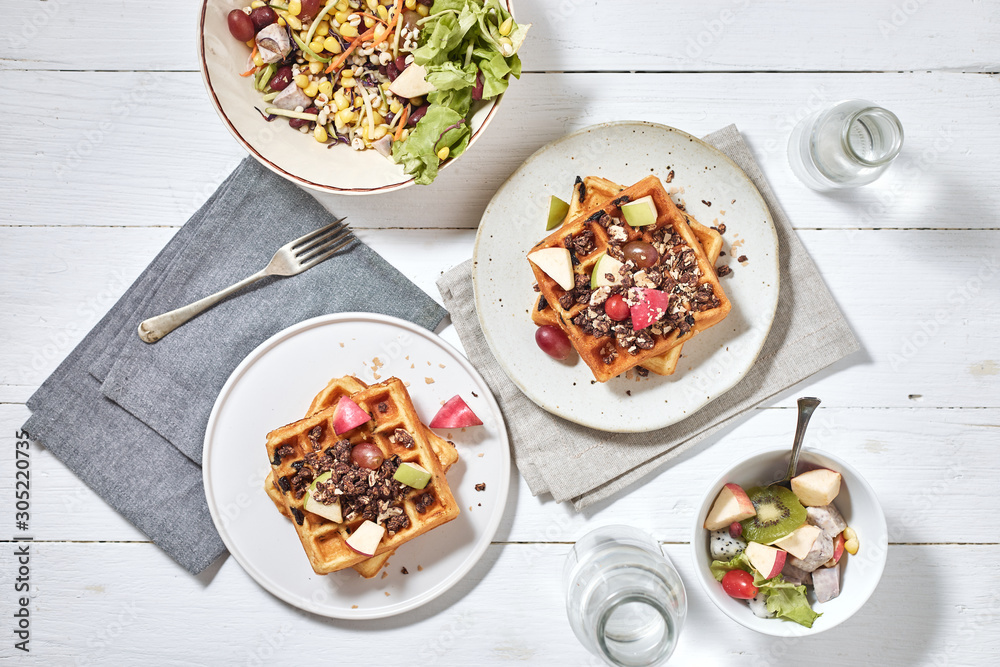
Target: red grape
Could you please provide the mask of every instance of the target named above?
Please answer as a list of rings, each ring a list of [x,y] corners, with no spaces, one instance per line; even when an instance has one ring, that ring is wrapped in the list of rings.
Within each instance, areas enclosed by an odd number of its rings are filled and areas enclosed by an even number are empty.
[[[622,321],[626,319],[630,316],[630,308],[621,295],[617,294],[613,294],[605,301],[605,312],[613,321]]]
[[[319,13],[320,7],[320,0],[301,0],[301,10],[297,17],[300,20],[304,22],[308,21],[315,17]]]
[[[237,40],[242,42],[246,42],[254,38],[255,34],[255,27],[253,22],[249,16],[239,9],[234,9],[228,15],[227,20],[229,29],[233,37]]]
[[[254,8],[249,16],[255,28],[255,32],[259,32],[263,28],[276,22],[278,18],[273,9],[267,6]]]
[[[749,572],[739,569],[735,569],[726,573],[722,580],[722,585],[725,592],[733,598],[742,599],[750,599],[754,597],[758,594],[758,589],[753,583],[753,577]]]
[[[632,241],[624,246],[623,251],[626,260],[631,260],[639,268],[645,269],[653,267],[657,262],[659,258],[659,254],[653,245],[647,242],[641,241]]]
[[[535,341],[542,351],[554,358],[558,360],[564,360],[569,356],[572,346],[567,335],[558,327],[554,325],[547,325],[537,328],[535,335]]]
[[[384,456],[381,450],[376,444],[369,442],[361,442],[353,447],[351,451],[351,459],[354,464],[360,467],[374,470],[379,468],[384,460]]]

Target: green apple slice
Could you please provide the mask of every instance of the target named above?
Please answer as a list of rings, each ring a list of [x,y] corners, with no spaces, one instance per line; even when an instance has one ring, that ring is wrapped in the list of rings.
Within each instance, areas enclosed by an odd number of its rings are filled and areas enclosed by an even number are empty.
[[[528,259],[558,284],[563,289],[568,291],[575,287],[571,257],[568,248],[545,248],[529,254]]]
[[[347,546],[358,553],[365,555],[369,557],[375,555],[379,544],[385,532],[385,527],[369,520],[365,520],[346,540]]]
[[[569,204],[555,196],[551,196],[547,222],[546,231],[554,229],[562,225],[569,210]]]
[[[431,478],[431,473],[418,464],[407,462],[400,464],[393,477],[398,482],[416,489],[422,489],[426,487]]]
[[[591,282],[591,289],[595,289],[599,287],[616,285],[620,283],[621,279],[620,270],[623,266],[621,262],[603,252],[596,262],[592,273]],[[613,280],[608,280],[607,275],[609,274],[613,276]]]
[[[316,514],[336,523],[340,523],[343,521],[341,505],[338,499],[333,503],[328,505],[318,501],[315,496],[317,484],[327,482],[331,477],[331,472],[326,472],[317,477],[310,486],[303,505],[303,509],[312,513]]]
[[[658,213],[655,205],[651,196],[648,195],[622,205],[621,210],[626,221],[632,228],[651,225],[657,221]]]

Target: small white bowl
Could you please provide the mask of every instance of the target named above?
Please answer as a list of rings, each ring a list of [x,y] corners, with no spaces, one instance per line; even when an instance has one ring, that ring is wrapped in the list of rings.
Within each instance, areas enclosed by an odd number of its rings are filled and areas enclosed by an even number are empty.
[[[709,488],[697,513],[692,537],[693,553],[696,575],[707,595],[720,610],[736,622],[754,631],[778,637],[800,637],[814,635],[834,627],[848,619],[862,607],[877,587],[885,565],[888,545],[888,533],[884,514],[873,489],[856,470],[844,461],[828,453],[805,449],[801,453],[799,471],[823,466],[842,474],[841,490],[834,503],[847,522],[858,534],[860,547],[857,555],[844,554],[841,564],[841,592],[838,597],[825,603],[817,603],[810,591],[811,608],[824,615],[816,619],[811,629],[790,621],[774,618],[760,618],[754,615],[745,601],[730,598],[711,574],[708,541],[709,531],[703,529],[705,518],[724,484],[733,482],[747,489],[780,478],[786,473],[790,452],[787,446],[762,451],[747,457],[719,476]]]
[[[245,44],[234,39],[228,29],[227,16],[230,11],[249,4],[249,0],[203,0],[199,21],[198,45],[200,69],[211,100],[225,125],[241,145],[264,166],[297,184],[324,192],[359,195],[385,193],[412,185],[414,178],[404,173],[403,167],[374,150],[356,151],[343,144],[330,148],[315,141],[311,134],[304,134],[289,127],[283,118],[267,123],[255,107],[262,110],[267,106],[260,93],[253,89],[252,80],[238,76],[246,67],[249,51]],[[468,148],[479,138],[495,115],[503,94],[477,108],[470,121],[472,132]],[[455,162],[456,158],[443,163],[442,169]]]

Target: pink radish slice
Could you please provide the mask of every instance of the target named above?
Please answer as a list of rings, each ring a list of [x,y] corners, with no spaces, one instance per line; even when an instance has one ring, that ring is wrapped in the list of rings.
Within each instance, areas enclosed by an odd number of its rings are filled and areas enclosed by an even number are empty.
[[[432,428],[461,428],[469,426],[475,426],[484,424],[458,394],[447,401],[436,414],[429,425]]]
[[[340,399],[334,413],[334,429],[336,434],[339,435],[364,424],[371,420],[371,416],[350,398],[345,396]]]
[[[651,325],[667,313],[669,305],[670,295],[659,290],[643,288],[634,288],[639,296],[639,302],[629,308],[634,331],[639,331]]]

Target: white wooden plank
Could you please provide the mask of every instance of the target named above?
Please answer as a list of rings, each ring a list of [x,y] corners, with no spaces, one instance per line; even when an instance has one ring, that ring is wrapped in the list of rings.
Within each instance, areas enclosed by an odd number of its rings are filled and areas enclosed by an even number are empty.
[[[336,213],[349,215],[354,227],[476,227],[486,204],[510,173],[539,147],[567,133],[598,122],[635,118],[664,123],[701,136],[735,121],[739,125],[795,226],[806,228],[997,228],[1000,193],[993,185],[993,175],[1000,170],[1000,138],[995,131],[1000,95],[994,79],[984,75],[924,74],[714,74],[696,75],[612,74],[526,75],[512,87],[498,116],[480,142],[430,187],[414,187],[376,197],[319,196],[322,203]],[[199,76],[193,73],[39,72],[0,71],[0,139],[6,151],[0,170],[5,196],[0,225],[179,226],[197,209],[244,155],[211,108]],[[831,196],[816,193],[797,182],[787,166],[784,146],[797,117],[850,96],[876,100],[899,114],[906,131],[905,147],[896,165],[877,184]]]
[[[890,528],[890,540],[895,543],[995,543],[995,481],[1000,475],[1000,459],[994,455],[999,410],[880,409],[876,410],[824,408],[815,416],[805,443],[810,447],[833,452],[856,466],[878,494]],[[569,542],[590,522],[625,522],[641,526],[663,541],[678,542],[690,540],[693,519],[708,485],[736,459],[777,444],[790,443],[795,417],[791,409],[760,409],[659,473],[650,476],[625,494],[581,514],[546,497],[535,499],[515,471],[512,476],[511,493],[496,542]],[[126,541],[146,539],[97,497],[42,446],[32,450],[32,536],[40,540]],[[24,406],[0,406],[0,469],[14,469],[13,437],[29,413]],[[0,478],[0,497],[13,497],[13,476]],[[0,525],[13,525],[6,507],[0,513]]]
[[[275,599],[254,583],[231,558],[198,579],[185,574],[152,545],[32,544],[31,654],[22,655],[6,643],[3,655],[19,654],[19,664],[90,664],[154,662],[159,665],[272,664],[327,663],[334,652],[338,664],[401,664],[494,665],[510,663],[600,665],[575,639],[566,617],[561,573],[568,545],[508,545],[491,547],[477,566],[457,586],[418,610],[393,618],[360,622],[330,620],[305,614]],[[668,545],[666,550],[685,582],[690,608],[671,664],[875,664],[891,666],[992,664],[1000,645],[997,628],[1000,546],[891,546],[886,570],[874,595],[853,618],[825,633],[806,639],[777,640],[740,627],[714,607],[696,581],[688,546]],[[371,583],[392,593],[402,576],[394,563],[389,578]],[[13,570],[13,558],[5,548],[0,559],[4,573]]]
[[[618,0],[612,8],[592,0],[521,0],[514,4],[519,21],[534,24],[522,53],[527,71],[814,71],[929,70],[996,71],[1000,58],[1000,20],[995,3],[966,0],[948,3],[847,0],[836,3],[788,3],[777,0],[716,0],[694,3],[671,3],[667,12],[640,0]],[[0,64],[7,68],[83,70],[196,70],[196,21],[201,3],[195,0],[171,3],[169,11],[149,0],[117,4],[72,3],[67,0],[34,0],[12,4],[5,19],[5,38],[0,43]]]
[[[990,287],[1000,272],[1000,234],[989,231],[876,231],[804,230],[799,233],[864,347],[864,351],[817,375],[784,397],[791,400],[800,391],[813,391],[832,406],[863,407],[1000,407],[997,313],[1000,309],[1000,292]],[[0,293],[0,306],[7,315],[0,322],[5,345],[0,347],[0,385],[38,386],[159,250],[173,231],[168,229],[40,228],[0,228],[0,283],[9,286]],[[471,257],[474,230],[364,230],[361,237],[431,296],[440,299],[435,283],[440,273]],[[38,257],[56,255],[51,271],[39,270]],[[454,344],[458,340],[448,331],[445,337]]]

